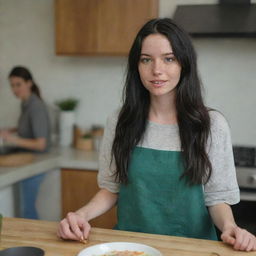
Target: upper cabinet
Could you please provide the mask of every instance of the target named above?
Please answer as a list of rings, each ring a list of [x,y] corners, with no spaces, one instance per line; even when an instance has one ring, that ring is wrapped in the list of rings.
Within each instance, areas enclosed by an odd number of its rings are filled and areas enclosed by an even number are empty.
[[[134,39],[138,31],[143,24],[150,19],[158,17],[158,0],[55,0],[56,36],[56,54],[61,55],[127,55]]]

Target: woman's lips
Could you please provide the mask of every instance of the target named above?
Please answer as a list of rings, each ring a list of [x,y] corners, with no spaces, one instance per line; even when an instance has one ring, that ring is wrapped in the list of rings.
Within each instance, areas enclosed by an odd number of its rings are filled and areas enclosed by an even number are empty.
[[[153,86],[158,88],[159,87],[163,86],[167,81],[168,80],[151,80],[150,82]]]

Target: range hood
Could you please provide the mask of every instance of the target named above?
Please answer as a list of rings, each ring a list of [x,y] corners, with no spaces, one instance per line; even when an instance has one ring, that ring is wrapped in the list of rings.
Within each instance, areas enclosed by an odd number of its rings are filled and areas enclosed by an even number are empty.
[[[173,18],[175,22],[185,29],[189,34],[195,37],[256,37],[256,4],[252,4],[247,0],[220,0],[219,4],[211,5],[178,5]]]

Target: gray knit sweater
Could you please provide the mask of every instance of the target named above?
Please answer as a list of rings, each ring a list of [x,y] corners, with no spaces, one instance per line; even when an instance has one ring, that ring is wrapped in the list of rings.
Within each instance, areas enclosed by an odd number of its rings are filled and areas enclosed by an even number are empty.
[[[229,127],[223,115],[216,111],[210,111],[211,125],[211,135],[208,140],[207,152],[213,168],[211,177],[207,183],[203,186],[206,206],[209,206],[224,202],[231,205],[238,203],[240,199],[239,190],[237,182],[233,156],[231,139]],[[108,118],[100,151],[99,163],[98,184],[100,188],[104,188],[114,193],[118,193],[120,184],[116,182],[113,173],[115,173],[115,160],[110,165],[111,155],[111,149],[114,137],[118,114],[118,111],[116,111]],[[180,146],[179,129],[178,125],[164,125],[148,121],[145,133],[142,140],[137,146],[141,147],[161,150],[180,151]]]

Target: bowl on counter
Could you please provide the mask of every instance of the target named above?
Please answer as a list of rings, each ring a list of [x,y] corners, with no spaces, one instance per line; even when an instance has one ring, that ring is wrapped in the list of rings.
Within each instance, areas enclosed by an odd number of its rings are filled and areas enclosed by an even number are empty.
[[[42,249],[35,247],[25,247],[21,246],[23,247],[14,247],[5,249],[1,251],[0,252],[0,256],[34,256],[44,256],[44,251]]]

